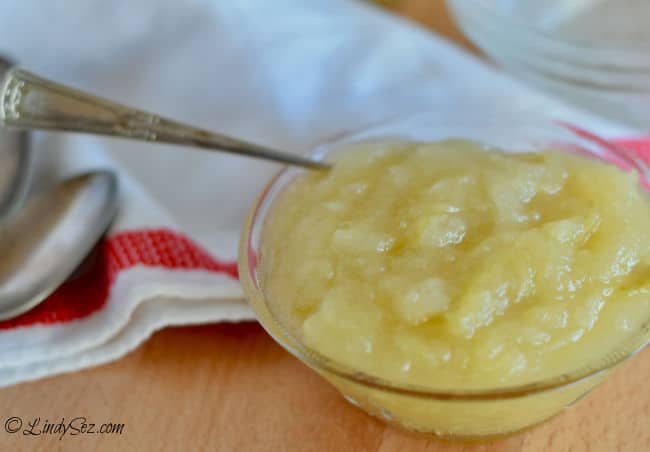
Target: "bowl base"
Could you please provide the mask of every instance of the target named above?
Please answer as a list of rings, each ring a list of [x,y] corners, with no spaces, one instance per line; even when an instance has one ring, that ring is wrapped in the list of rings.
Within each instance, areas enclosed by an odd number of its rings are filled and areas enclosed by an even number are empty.
[[[480,435],[467,435],[443,432],[432,430],[420,429],[404,423],[398,420],[387,410],[374,404],[370,406],[364,403],[359,402],[348,394],[341,393],[344,399],[349,403],[359,409],[389,425],[397,428],[408,433],[422,438],[435,439],[445,442],[454,443],[479,443],[497,441],[503,440],[529,431],[547,422],[563,413],[566,408],[540,421],[521,428],[497,433]]]

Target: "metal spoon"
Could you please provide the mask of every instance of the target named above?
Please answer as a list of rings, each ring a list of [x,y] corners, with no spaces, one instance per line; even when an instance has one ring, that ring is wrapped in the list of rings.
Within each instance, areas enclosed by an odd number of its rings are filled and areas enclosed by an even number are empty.
[[[14,213],[21,205],[28,190],[32,157],[31,150],[29,146],[27,133],[23,131],[0,129],[0,221]],[[0,80],[10,67],[9,61],[0,58]]]
[[[29,310],[41,302],[69,277],[90,252],[109,225],[117,210],[118,199],[117,178],[112,172],[98,171],[68,179],[53,189],[36,196],[29,200],[23,209],[6,222],[0,225],[0,296],[0,320],[11,318]]]
[[[181,123],[150,113],[127,107],[42,78],[18,67],[14,67],[8,70],[0,81],[0,125],[26,129],[40,129],[81,132],[114,136],[145,141],[184,145],[271,160],[312,169],[325,169],[331,167],[328,163],[294,155]]]

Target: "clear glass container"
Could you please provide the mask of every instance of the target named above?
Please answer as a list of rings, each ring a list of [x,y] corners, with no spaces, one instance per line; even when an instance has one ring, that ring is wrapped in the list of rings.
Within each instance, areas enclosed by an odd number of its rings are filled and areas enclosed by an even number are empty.
[[[334,385],[348,401],[375,416],[409,430],[460,439],[493,437],[518,431],[539,423],[558,413],[581,398],[602,381],[618,365],[645,346],[649,337],[648,321],[624,342],[612,344],[611,350],[604,350],[601,359],[579,369],[567,368],[565,374],[517,387],[501,387],[484,390],[438,390],[434,387],[418,387],[399,384],[366,374],[337,362],[306,346],[295,333],[280,321],[266,295],[259,275],[264,264],[261,252],[264,242],[265,219],[273,209],[276,198],[291,181],[305,170],[288,168],[279,172],[267,186],[253,207],[242,233],[239,258],[239,274],[248,300],[263,327],[283,347]],[[422,142],[453,138],[471,139],[516,152],[526,152],[551,148],[571,152],[576,152],[613,162],[639,173],[645,183],[650,174],[645,165],[625,150],[576,127],[542,118],[519,115],[492,121],[484,117],[438,113],[422,114],[375,125],[357,132],[339,136],[321,144],[311,154],[320,157],[342,152],[353,143],[399,141]]]
[[[645,0],[517,0],[447,0],[450,8],[460,27],[467,36],[492,59],[515,76],[565,100],[570,101],[605,117],[645,130],[650,130],[650,29],[647,25],[650,14],[650,3]]]

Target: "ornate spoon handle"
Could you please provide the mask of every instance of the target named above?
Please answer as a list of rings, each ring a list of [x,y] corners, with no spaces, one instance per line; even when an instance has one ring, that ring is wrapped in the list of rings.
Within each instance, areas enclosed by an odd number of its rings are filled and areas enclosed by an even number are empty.
[[[20,68],[14,67],[0,74],[0,125],[23,129],[41,129],[79,132],[120,137],[145,141],[185,145],[209,150],[227,152],[315,169],[325,169],[330,167],[328,163],[298,156],[170,120],[151,113],[135,109],[47,80]]]

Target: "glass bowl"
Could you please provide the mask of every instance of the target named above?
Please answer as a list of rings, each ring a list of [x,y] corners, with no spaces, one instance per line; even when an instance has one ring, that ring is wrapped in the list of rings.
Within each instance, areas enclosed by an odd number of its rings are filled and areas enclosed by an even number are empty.
[[[565,374],[520,386],[502,387],[486,390],[438,390],[434,387],[418,387],[395,383],[341,364],[308,347],[280,321],[267,297],[259,275],[262,267],[265,219],[273,209],[274,202],[286,186],[304,170],[286,167],[267,186],[253,207],[243,230],[239,258],[239,274],[247,298],[263,327],[283,347],[334,385],[349,402],[384,420],[409,430],[460,439],[493,437],[518,431],[541,422],[574,403],[601,382],[619,364],[630,357],[647,343],[649,327],[647,322],[622,343],[613,344],[612,349],[603,353],[603,358],[579,369],[567,369]],[[549,148],[580,153],[613,162],[630,170],[639,172],[644,183],[648,178],[648,169],[631,154],[590,133],[567,124],[517,115],[492,121],[482,117],[460,116],[456,118],[444,113],[429,113],[374,125],[361,131],[341,135],[318,146],[311,154],[320,158],[338,152],[355,143],[373,141],[403,141],[420,142],[454,138],[470,139],[517,152],[527,152]]]
[[[650,129],[650,30],[647,26],[647,19],[650,12],[650,3],[636,0],[583,0],[579,1],[549,0],[542,2],[535,0],[447,0],[450,8],[459,26],[470,40],[501,66],[519,78],[548,92],[592,110],[606,117],[646,130]]]

